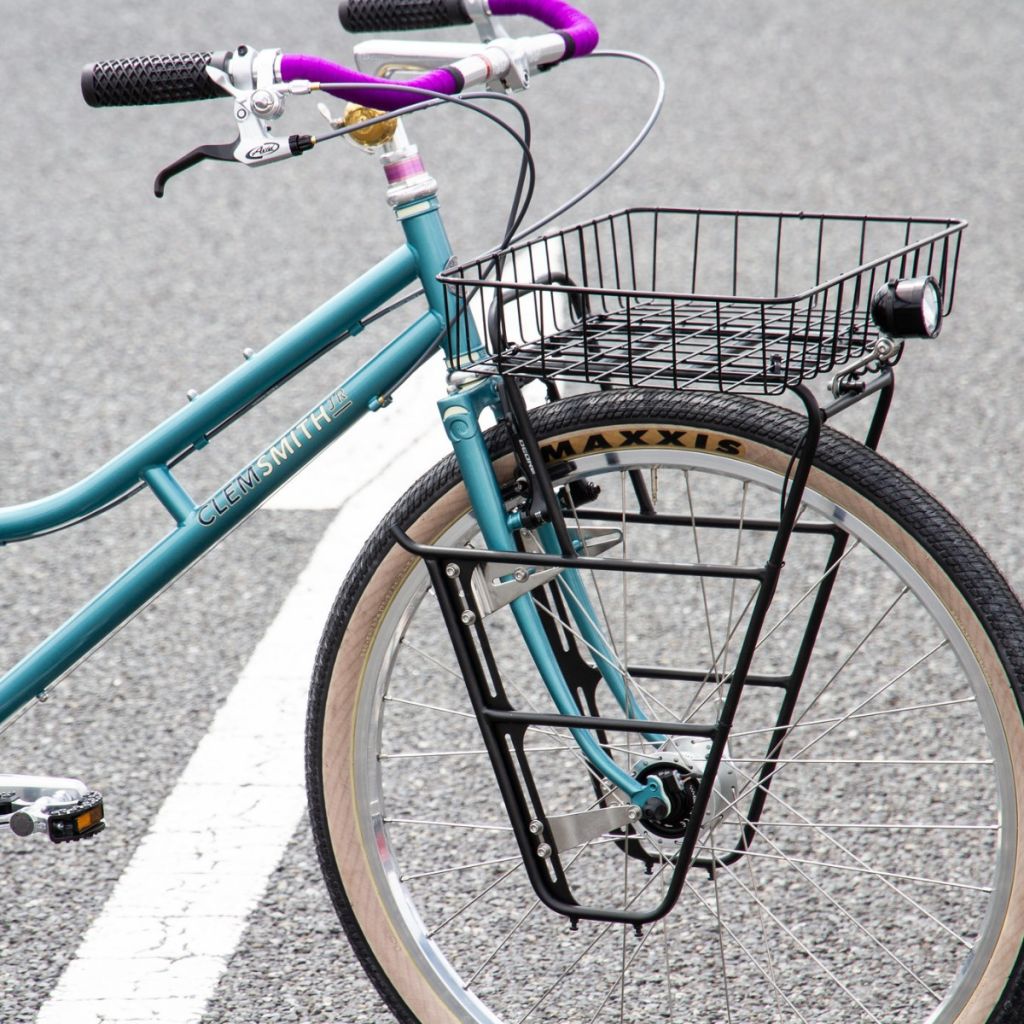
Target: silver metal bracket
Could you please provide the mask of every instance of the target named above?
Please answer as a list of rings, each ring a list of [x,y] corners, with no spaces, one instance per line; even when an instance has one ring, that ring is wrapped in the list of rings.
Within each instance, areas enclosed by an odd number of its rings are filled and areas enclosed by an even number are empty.
[[[248,66],[256,88],[242,89],[235,86],[233,81],[244,80],[246,72],[235,66],[238,60],[246,61],[247,57],[234,57],[227,72],[211,66],[206,67],[207,75],[221,88],[234,97],[234,119],[239,134],[232,155],[237,162],[247,164],[269,163],[293,155],[287,141],[273,138],[269,123],[283,114],[285,91],[275,85],[273,68],[278,51],[262,51],[250,60]]]
[[[877,340],[871,352],[846,366],[832,377],[828,387],[834,398],[863,391],[865,385],[863,381],[864,376],[881,372],[897,358],[903,347],[903,341],[882,335]]]
[[[564,570],[560,566],[541,567],[503,563],[486,562],[473,572],[472,583],[474,599],[482,615],[486,616],[509,604],[521,596],[549,582]],[[570,530],[580,553],[590,557],[598,555],[622,543],[622,531],[615,529]],[[542,553],[542,549],[532,534],[523,533],[524,543],[528,553]]]
[[[617,829],[623,828],[639,820],[642,813],[640,808],[631,804],[621,804],[568,814],[548,816],[547,822],[557,850],[561,853],[589,842]]]
[[[500,26],[491,21],[491,12],[487,0],[463,0],[463,8],[472,20],[482,41],[488,43],[497,38],[507,36],[506,31]]]

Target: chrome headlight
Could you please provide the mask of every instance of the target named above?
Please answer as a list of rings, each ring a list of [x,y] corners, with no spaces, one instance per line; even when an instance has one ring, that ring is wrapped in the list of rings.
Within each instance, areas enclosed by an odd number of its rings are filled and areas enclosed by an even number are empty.
[[[871,303],[871,314],[875,323],[884,334],[892,338],[915,337],[936,337],[941,330],[942,316],[942,295],[937,281],[930,276],[910,279],[895,279],[888,282],[876,291]]]

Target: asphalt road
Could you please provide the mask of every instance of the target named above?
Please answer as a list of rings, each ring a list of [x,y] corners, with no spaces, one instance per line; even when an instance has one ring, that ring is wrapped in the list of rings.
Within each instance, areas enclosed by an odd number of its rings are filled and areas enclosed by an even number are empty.
[[[0,80],[5,109],[0,178],[0,408],[3,505],[42,495],[74,481],[239,362],[242,347],[264,344],[397,242],[374,163],[342,144],[266,170],[206,165],[172,182],[162,203],[150,193],[154,172],[196,145],[228,138],[230,117],[215,103],[93,112],[80,100],[79,66],[103,57],[233,46],[241,41],[346,60],[350,48],[330,3],[128,4],[98,0],[87,7],[5,5]],[[1024,589],[1019,452],[1022,442],[1018,326],[1024,315],[1017,245],[1024,235],[1019,98],[1024,92],[1024,8],[1013,0],[956,4],[644,0],[585,0],[607,47],[645,51],[662,65],[670,86],[667,111],[644,151],[578,215],[642,203],[965,216],[968,220],[955,313],[937,342],[914,345],[900,366],[898,397],[882,450],[937,494],[978,537],[1017,588]],[[4,909],[0,919],[0,1021],[30,1024],[331,517],[326,512],[264,512],[230,539],[67,681],[56,699],[0,738],[0,768],[81,775],[105,789],[113,827],[96,843],[69,850],[2,839]],[[383,1020],[385,1013],[352,959],[320,883],[310,839],[301,826],[208,1009],[208,1023]],[[164,530],[163,513],[137,502],[72,532],[4,549],[0,577],[0,664],[10,664]],[[588,60],[538,79],[528,95],[542,180],[535,206],[538,213],[590,179],[638,124],[652,95],[650,80],[633,68]],[[413,134],[441,185],[445,216],[457,253],[469,257],[497,240],[516,167],[510,144],[455,110],[417,121]],[[192,493],[209,491],[285,420],[327,391],[382,335],[367,332],[271,400],[191,463],[185,478]]]

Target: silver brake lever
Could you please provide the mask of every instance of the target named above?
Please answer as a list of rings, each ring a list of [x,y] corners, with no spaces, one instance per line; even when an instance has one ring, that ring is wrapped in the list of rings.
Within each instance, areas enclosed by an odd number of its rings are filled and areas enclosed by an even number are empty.
[[[236,139],[226,143],[199,146],[160,171],[154,183],[155,196],[162,198],[168,179],[207,159],[251,165],[264,164],[300,155],[316,143],[310,135],[293,135],[283,141],[272,137],[269,122],[281,116],[284,109],[284,98],[287,93],[305,93],[311,91],[310,83],[294,82],[281,89],[270,83],[256,81],[256,89],[246,90],[237,88],[229,74],[211,65],[205,69],[208,76],[234,99],[234,119],[238,133]]]

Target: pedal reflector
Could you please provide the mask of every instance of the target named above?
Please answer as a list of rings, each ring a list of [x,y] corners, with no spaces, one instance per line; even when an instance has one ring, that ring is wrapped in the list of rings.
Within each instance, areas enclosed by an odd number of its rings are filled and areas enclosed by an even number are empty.
[[[95,835],[105,827],[102,795],[97,792],[89,792],[76,803],[49,812],[47,824],[50,838],[54,843],[75,841]]]

